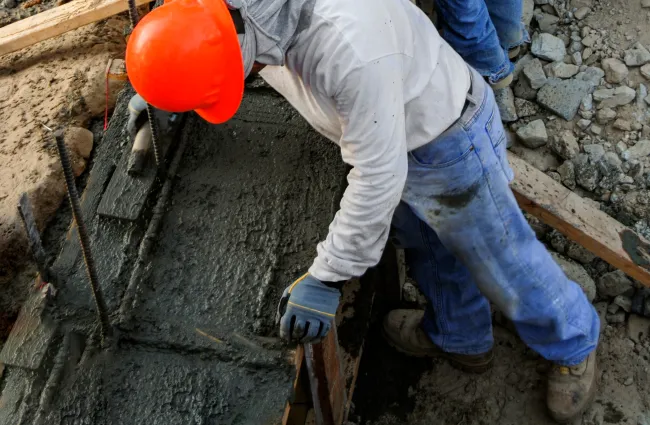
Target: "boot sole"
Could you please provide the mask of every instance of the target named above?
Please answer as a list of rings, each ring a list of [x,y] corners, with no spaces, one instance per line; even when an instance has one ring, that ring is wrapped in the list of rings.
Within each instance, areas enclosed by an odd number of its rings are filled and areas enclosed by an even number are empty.
[[[558,416],[549,410],[550,415],[557,423],[562,424],[571,423],[577,418],[583,415],[586,410],[592,405],[595,398],[597,388],[599,384],[599,377],[598,368],[596,365],[595,374],[595,381],[591,388],[587,398],[587,401],[583,407],[578,412],[573,415],[565,417],[561,416]]]
[[[455,368],[467,373],[478,374],[482,374],[488,371],[492,366],[493,360],[492,356],[488,361],[481,363],[465,363],[460,361],[451,354],[440,351],[434,353],[412,352],[406,350],[394,343],[390,337],[386,334],[384,329],[382,327],[382,336],[389,345],[397,351],[410,357],[423,358],[441,358],[447,360]]]

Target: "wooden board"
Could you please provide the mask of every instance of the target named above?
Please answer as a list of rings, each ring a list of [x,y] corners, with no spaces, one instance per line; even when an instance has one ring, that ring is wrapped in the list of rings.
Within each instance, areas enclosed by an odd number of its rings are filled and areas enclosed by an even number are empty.
[[[7,54],[94,22],[99,21],[127,10],[128,5],[126,0],[96,0],[92,1],[80,0],[75,0],[67,4],[50,9],[0,28],[0,55]],[[149,0],[135,0],[138,6],[149,2]]]
[[[650,287],[650,273],[647,258],[641,251],[646,249],[648,242],[637,236],[627,227],[602,211],[595,208],[581,197],[513,154],[509,154],[509,162],[515,173],[515,180],[511,186],[521,208],[557,230],[591,252],[645,285]],[[624,247],[624,237],[631,236],[637,240],[639,253],[632,258]]]
[[[0,363],[32,370],[36,370],[40,368],[52,341],[56,334],[58,326],[45,312],[47,301],[42,295],[40,290],[34,290],[23,306],[8,338],[0,354]]]

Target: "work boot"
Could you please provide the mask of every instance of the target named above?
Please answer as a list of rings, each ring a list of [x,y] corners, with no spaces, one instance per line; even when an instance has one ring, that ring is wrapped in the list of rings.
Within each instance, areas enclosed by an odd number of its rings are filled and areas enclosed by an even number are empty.
[[[482,354],[472,355],[449,353],[444,351],[434,344],[420,326],[424,315],[424,311],[400,309],[391,311],[384,319],[383,326],[383,334],[389,344],[399,351],[407,355],[415,357],[435,357],[448,359],[454,367],[470,373],[483,373],[490,368],[493,358],[492,350]]]
[[[568,422],[582,414],[593,400],[596,391],[597,383],[597,377],[596,354],[594,350],[583,362],[575,366],[570,367],[557,365],[553,366],[549,374],[548,381],[547,404],[551,416],[558,422]]]

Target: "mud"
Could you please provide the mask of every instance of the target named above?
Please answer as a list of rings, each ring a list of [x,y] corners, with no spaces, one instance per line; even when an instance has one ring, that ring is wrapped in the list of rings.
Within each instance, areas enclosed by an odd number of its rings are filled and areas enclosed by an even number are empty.
[[[41,315],[59,326],[47,350],[30,371],[9,364],[0,380],[0,423],[30,423],[47,424],[82,423],[105,424],[175,423],[278,424],[291,389],[296,368],[287,360],[291,352],[276,340],[275,307],[283,288],[312,264],[317,242],[325,237],[333,210],[337,209],[346,170],[335,146],[316,135],[284,100],[264,89],[248,93],[236,118],[224,126],[211,126],[193,115],[188,116],[182,134],[185,146],[151,258],[136,288],[129,321],[120,323],[118,314],[151,213],[151,208],[166,177],[162,171],[141,217],[134,221],[122,221],[96,214],[126,147],[123,135],[129,90],[121,95],[107,134],[96,146],[95,159],[82,199],[82,207],[89,231],[99,277],[116,333],[104,351],[99,348],[96,318],[74,227],[68,231],[52,269],[56,277],[58,293]],[[47,251],[57,241],[56,232],[43,234]],[[172,145],[169,161],[176,150]]]

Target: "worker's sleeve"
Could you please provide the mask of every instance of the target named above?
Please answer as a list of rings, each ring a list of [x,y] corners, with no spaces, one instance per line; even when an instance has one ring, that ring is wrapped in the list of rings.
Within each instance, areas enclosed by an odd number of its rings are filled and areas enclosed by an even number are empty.
[[[368,63],[352,71],[343,78],[334,96],[343,129],[340,144],[343,160],[353,167],[347,178],[348,186],[343,196],[339,209],[330,225],[327,238],[317,246],[318,255],[309,271],[317,279],[330,282],[341,281],[361,275],[369,268],[379,262],[387,240],[394,211],[400,200],[407,174],[407,155],[402,78],[402,59],[397,55],[391,55]]]

